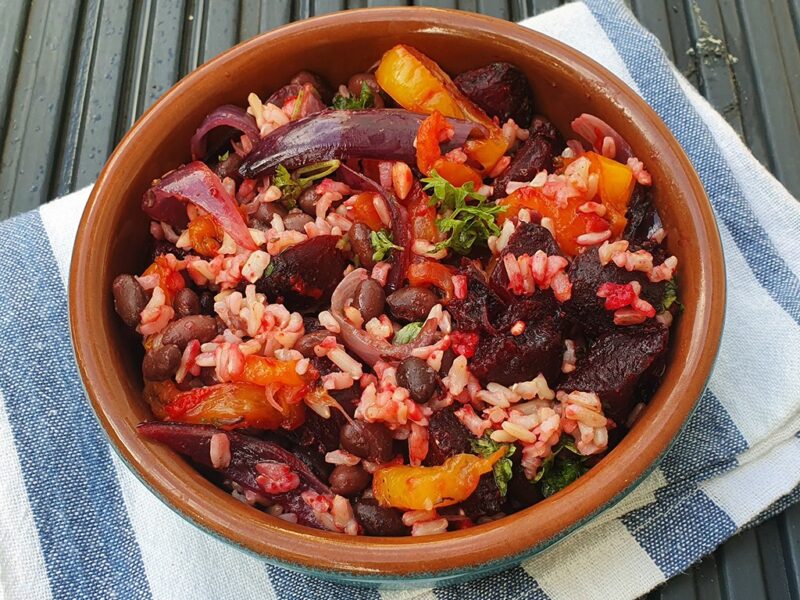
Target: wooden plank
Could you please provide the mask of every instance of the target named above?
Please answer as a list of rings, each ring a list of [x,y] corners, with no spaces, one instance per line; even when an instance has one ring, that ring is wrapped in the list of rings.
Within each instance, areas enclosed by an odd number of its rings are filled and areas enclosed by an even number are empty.
[[[346,4],[345,0],[316,0],[313,4],[314,15],[321,15],[342,10],[346,8]]]
[[[770,145],[769,149],[775,174],[793,194],[800,197],[800,171],[795,164],[788,164],[780,159],[785,156],[791,156],[796,154],[797,141],[800,137],[800,123],[791,108],[792,97],[787,76],[787,68],[797,69],[797,65],[784,65],[771,3],[767,2],[755,3],[739,0],[738,7],[743,29],[751,40],[757,39],[759,43],[747,45],[754,65],[754,78],[758,93],[758,99]]]
[[[717,556],[719,552],[706,557],[694,566],[691,571],[693,575],[695,583],[695,587],[698,598],[705,600],[722,600],[723,597],[718,570]]]
[[[292,20],[292,0],[242,0],[240,9],[239,40],[248,39],[260,33],[288,23]]]
[[[0,64],[4,65],[4,69],[0,69],[0,144],[4,138],[8,117],[7,113],[10,105],[21,56],[21,51],[30,5],[27,0],[8,0],[5,5],[2,19],[0,19]]]
[[[59,127],[64,110],[65,99],[63,91],[67,86],[73,44],[76,34],[76,26],[80,16],[80,8],[76,3],[53,0],[35,0],[32,4],[26,30],[19,71],[9,110],[9,123],[3,145],[0,179],[0,218],[34,208],[49,199],[49,182],[53,167],[54,150],[57,146]]]
[[[800,505],[794,505],[776,518],[780,524],[781,544],[781,549],[785,562],[787,578],[791,596],[794,599],[800,598]]]
[[[119,106],[118,100],[122,86],[126,51],[133,5],[132,0],[106,0],[102,2],[93,1],[86,4],[79,30],[78,43],[66,97],[68,101],[65,116],[61,121],[60,141],[55,171],[50,188],[50,196],[63,195],[71,190],[92,183],[116,143],[116,123]]]
[[[508,3],[494,0],[478,0],[476,9],[471,9],[484,14],[507,20],[512,18]],[[518,17],[517,19],[524,17]]]
[[[667,4],[663,2],[652,2],[652,0],[633,0],[632,9],[638,20],[651,32],[658,38],[661,44],[671,61],[675,62],[675,51],[672,42],[670,30]]]
[[[755,531],[751,529],[735,536],[726,542],[719,550],[721,579],[725,596],[728,600],[766,600],[767,596],[763,572],[761,568],[757,541]],[[747,569],[741,566],[747,564]]]
[[[687,572],[679,574],[674,577],[665,585],[655,590],[648,596],[649,600],[694,600],[696,597],[695,592],[694,579],[691,572]]]
[[[785,558],[782,552],[781,534],[777,518],[772,518],[758,526],[754,531],[756,536],[767,595],[770,600],[791,600],[790,591]],[[739,567],[745,568],[746,564]]]

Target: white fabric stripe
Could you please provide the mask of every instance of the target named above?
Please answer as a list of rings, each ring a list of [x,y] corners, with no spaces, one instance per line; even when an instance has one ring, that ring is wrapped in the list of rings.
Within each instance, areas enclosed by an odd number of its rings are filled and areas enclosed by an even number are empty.
[[[547,12],[519,23],[523,26],[538,31],[556,39],[580,51],[601,64],[606,68],[619,77],[636,92],[640,93],[624,62],[615,49],[602,27],[598,24],[584,3],[573,3]]]
[[[53,251],[62,281],[66,290],[72,251],[77,230],[83,210],[91,190],[91,185],[53,202],[43,205],[39,210],[43,225]]]
[[[771,444],[765,448],[756,448],[746,451],[739,456],[739,467],[712,479],[701,483],[700,487],[714,503],[727,513],[739,528],[748,523],[768,506],[793,490],[800,482],[800,439],[792,435],[776,445]],[[762,456],[760,450],[767,450]]]
[[[14,444],[14,437],[7,416],[3,394],[0,392],[0,454],[3,458],[0,464],[0,597],[9,599],[26,598],[33,600],[48,600],[51,595],[45,562],[40,546],[38,533],[31,508],[29,504],[19,459]]]
[[[547,552],[536,556],[522,565],[526,572],[536,579],[543,591],[552,599],[559,599],[606,600],[610,598],[636,598],[666,580],[663,573],[627,529],[621,521],[613,519],[591,528],[591,539],[585,535],[571,535]]]
[[[382,600],[436,600],[436,596],[432,589],[410,589],[406,590],[378,590]]]
[[[140,548],[143,563],[154,600],[193,600],[197,598],[213,598],[217,600],[239,600],[253,598],[268,600],[277,598],[268,576],[265,563],[241,551],[189,524],[146,489],[114,453],[114,462],[128,514]]]
[[[800,327],[764,290],[757,281],[724,225],[720,224],[720,231],[726,250],[726,262],[728,289],[725,328],[717,361],[710,384],[715,393],[751,447],[773,433],[776,427],[800,411],[798,400],[800,385]]]
[[[800,238],[797,234],[797,227],[800,220],[800,205],[772,174],[752,156],[742,141],[721,115],[697,91],[683,76],[679,76],[678,80],[684,92],[709,126],[710,131],[741,188],[748,198],[759,198],[765,201],[750,203],[752,210],[783,258],[796,275],[800,276]]]

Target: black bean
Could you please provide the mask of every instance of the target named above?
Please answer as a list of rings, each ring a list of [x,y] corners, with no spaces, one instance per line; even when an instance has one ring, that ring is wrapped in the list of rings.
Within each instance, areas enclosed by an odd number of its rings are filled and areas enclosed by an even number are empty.
[[[197,294],[190,288],[183,288],[175,294],[174,303],[175,312],[178,318],[199,314],[201,311],[200,300]]]
[[[355,223],[350,230],[349,235],[350,243],[352,251],[359,260],[360,265],[370,270],[375,264],[373,257],[374,249],[371,242],[371,230],[364,223]]]
[[[427,364],[424,360],[413,356],[405,359],[401,362],[397,369],[396,375],[398,384],[408,390],[413,400],[420,403],[426,402],[433,394],[437,388],[436,373]]]
[[[191,340],[195,339],[199,340],[201,344],[212,340],[217,334],[216,320],[212,317],[204,315],[195,315],[182,318],[172,322],[164,329],[161,340],[164,345],[174,344],[182,351]]]
[[[392,508],[384,508],[371,501],[362,500],[353,504],[353,509],[355,515],[367,534],[377,536],[401,536],[408,535],[411,530],[402,523],[402,514],[399,510]]]
[[[202,387],[205,385],[202,379],[200,378],[188,376],[182,382],[177,384],[176,386],[179,390],[184,391],[188,391]]]
[[[253,215],[254,220],[268,224],[270,224],[274,215],[278,213],[282,218],[286,216],[287,212],[279,202],[262,202],[258,207]]]
[[[301,232],[305,232],[305,225],[314,221],[314,219],[309,215],[303,212],[297,211],[292,211],[283,219],[285,228],[288,230],[292,230]]]
[[[408,286],[397,290],[387,297],[386,301],[393,316],[400,320],[412,322],[413,321],[421,321],[425,319],[433,307],[440,302],[435,293],[428,288]]]
[[[369,278],[359,283],[354,292],[353,301],[352,305],[360,312],[365,322],[380,316],[384,312],[385,300],[385,293],[382,286],[375,279]]]
[[[330,484],[331,490],[336,494],[344,496],[352,496],[360,492],[370,484],[371,476],[359,465],[337,465],[333,470],[328,479]]]
[[[379,423],[365,423],[358,420],[344,425],[340,432],[340,444],[342,448],[354,455],[373,461],[381,463],[390,461],[394,456],[393,440],[392,433],[383,425]]]
[[[298,207],[313,218],[316,218],[316,203],[320,196],[315,191],[313,186],[303,191],[300,195],[297,201]]]
[[[304,335],[295,344],[294,349],[301,353],[305,358],[311,358],[315,356],[314,350],[314,346],[320,344],[324,339],[332,334],[326,330],[322,329]]]
[[[151,381],[162,381],[171,378],[175,373],[180,365],[182,352],[174,345],[170,344],[168,345],[163,345],[156,349],[151,350],[146,353],[142,365],[142,370],[144,378]]]
[[[145,292],[133,275],[124,274],[116,277],[112,284],[112,291],[114,299],[114,306],[116,311],[125,323],[130,327],[136,327],[140,321],[140,314],[147,304],[148,301]]]

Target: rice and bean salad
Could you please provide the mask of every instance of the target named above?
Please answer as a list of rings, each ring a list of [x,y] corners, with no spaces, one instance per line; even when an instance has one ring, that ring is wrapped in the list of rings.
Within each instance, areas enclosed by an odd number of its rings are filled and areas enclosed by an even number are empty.
[[[512,64],[494,63],[451,77],[417,49],[400,44],[388,50],[370,72],[355,74],[335,91],[318,75],[304,71],[264,100],[252,92],[245,106],[223,105],[208,115],[190,141],[192,161],[156,179],[142,197],[153,240],[150,263],[140,275],[120,274],[113,282],[114,305],[123,322],[142,336],[144,395],[155,419],[138,425],[140,433],[183,454],[207,477],[241,501],[285,521],[350,535],[421,536],[470,527],[526,508],[568,486],[607,454],[637,419],[663,373],[672,319],[678,311],[675,258],[664,249],[665,232],[651,200],[652,177],[624,139],[605,122],[589,114],[575,115],[568,140],[536,108],[525,74]]]

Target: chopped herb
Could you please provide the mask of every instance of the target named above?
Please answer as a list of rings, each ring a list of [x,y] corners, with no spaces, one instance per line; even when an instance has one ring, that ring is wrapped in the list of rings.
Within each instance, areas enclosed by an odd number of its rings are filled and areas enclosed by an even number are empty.
[[[270,276],[273,272],[275,268],[275,267],[274,263],[270,262],[266,268],[264,274],[264,276]]]
[[[374,96],[372,91],[369,87],[366,82],[362,82],[360,93],[358,97],[351,96],[347,97],[337,94],[333,99],[332,106],[337,109],[342,110],[360,110],[374,106]]]
[[[544,460],[533,482],[541,482],[541,490],[544,497],[552,495],[577,479],[588,470],[583,464],[584,458],[578,451],[572,438],[564,436],[554,448],[552,454]],[[560,453],[566,449],[568,453]]]
[[[668,310],[675,303],[683,311],[684,306],[678,299],[678,286],[676,278],[674,278],[666,282],[665,292],[662,304],[662,310]]]
[[[281,189],[283,205],[288,209],[294,208],[299,197],[303,191],[312,185],[314,181],[326,177],[336,171],[341,164],[339,160],[330,160],[304,166],[291,173],[282,165],[278,165],[270,183]]]
[[[398,330],[393,339],[392,343],[396,345],[400,345],[408,343],[414,340],[419,334],[423,326],[423,322],[411,322]]]
[[[488,436],[490,435],[484,435],[484,437],[472,440],[471,444],[473,452],[485,458],[496,452],[503,447],[507,448],[505,455],[494,464],[493,471],[496,484],[502,496],[506,496],[508,483],[512,476],[512,472],[513,464],[510,458],[514,453],[517,448],[513,445],[497,443]]]
[[[226,151],[224,154],[220,155],[218,155],[218,162],[222,163],[223,162],[229,159],[229,151]]]
[[[573,482],[581,476],[588,470],[580,459],[572,455],[568,455],[560,458],[554,461],[541,480],[541,489],[543,497],[548,497],[554,494]]]
[[[500,229],[496,222],[496,216],[506,210],[505,206],[498,205],[490,201],[483,195],[475,191],[471,181],[457,188],[440,176],[433,170],[430,177],[421,180],[425,185],[424,190],[433,192],[430,202],[431,206],[438,205],[449,213],[437,221],[437,226],[442,233],[450,234],[448,238],[437,245],[436,249],[449,248],[462,255],[468,254],[476,242],[484,244],[491,235],[500,235]],[[468,203],[469,199],[478,203]]]
[[[394,244],[390,233],[384,229],[380,231],[371,233],[370,238],[372,246],[375,251],[372,257],[373,261],[381,261],[394,249],[403,250],[403,247]]]

